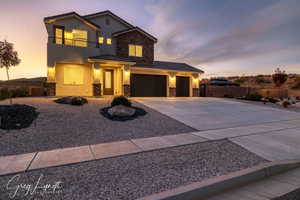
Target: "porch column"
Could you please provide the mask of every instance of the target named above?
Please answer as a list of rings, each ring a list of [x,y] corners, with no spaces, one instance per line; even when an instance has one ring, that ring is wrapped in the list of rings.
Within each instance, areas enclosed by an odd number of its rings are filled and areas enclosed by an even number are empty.
[[[123,92],[124,96],[129,97],[131,96],[130,91],[130,70],[129,66],[125,65],[123,71]]]
[[[94,63],[93,65],[92,63],[93,69],[93,96],[98,97],[102,95],[101,86],[101,72],[100,65],[96,63]]]
[[[192,74],[192,96],[195,97],[199,97],[200,95],[199,82],[199,78],[200,74],[196,73],[194,74]]]
[[[176,72],[170,72],[168,77],[169,97],[176,97]]]
[[[47,69],[47,81],[45,85],[46,92],[47,96],[56,96],[56,73],[55,66],[48,66]]]

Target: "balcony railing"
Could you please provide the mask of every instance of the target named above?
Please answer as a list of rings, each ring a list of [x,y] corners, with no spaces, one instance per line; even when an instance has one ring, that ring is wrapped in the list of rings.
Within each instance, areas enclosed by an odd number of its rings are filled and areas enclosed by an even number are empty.
[[[51,42],[51,40],[54,44],[61,45],[71,46],[80,47],[92,47],[99,48],[99,43],[94,41],[90,41],[82,39],[70,39],[55,37],[49,37],[49,40],[47,41]]]

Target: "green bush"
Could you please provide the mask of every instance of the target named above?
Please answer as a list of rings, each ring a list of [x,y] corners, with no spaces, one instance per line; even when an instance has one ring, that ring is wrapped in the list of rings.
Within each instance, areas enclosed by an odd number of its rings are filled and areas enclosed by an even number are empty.
[[[88,102],[87,101],[85,98],[79,97],[73,97],[71,100],[71,105],[83,105]]]
[[[245,100],[256,101],[261,101],[263,97],[262,96],[262,95],[255,93],[254,94],[250,94],[245,97]]]
[[[131,107],[131,101],[126,98],[127,97],[121,96],[117,96],[116,98],[115,96],[111,104],[112,107],[117,105],[121,105]]]

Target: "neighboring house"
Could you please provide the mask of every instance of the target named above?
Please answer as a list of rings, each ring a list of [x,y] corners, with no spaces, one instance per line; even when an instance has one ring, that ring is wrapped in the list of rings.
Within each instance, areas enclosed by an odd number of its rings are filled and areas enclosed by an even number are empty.
[[[48,75],[47,80],[48,94],[52,96],[92,96],[115,95],[135,96],[139,97],[150,96],[199,96],[199,75],[204,72],[184,63],[179,63],[158,61],[154,61],[154,44],[158,41],[155,37],[138,27],[132,25],[109,11],[105,11],[89,15],[81,16],[74,12],[44,18],[44,20],[48,34],[47,55]]]

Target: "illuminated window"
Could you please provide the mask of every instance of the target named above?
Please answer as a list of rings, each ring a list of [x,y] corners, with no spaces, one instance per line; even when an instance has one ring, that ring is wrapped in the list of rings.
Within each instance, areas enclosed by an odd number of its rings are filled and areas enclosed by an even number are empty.
[[[65,32],[64,34],[65,40],[65,44],[68,45],[73,45],[73,36],[72,32]]]
[[[104,37],[99,37],[98,39],[98,43],[101,44],[105,43],[104,42]]]
[[[87,47],[87,31],[75,29],[72,31],[74,43],[75,46],[83,47]]]
[[[142,57],[143,55],[143,46],[139,45],[134,45],[130,44],[129,47],[129,56]]]
[[[112,42],[111,38],[107,38],[107,44],[111,45],[112,43]]]
[[[58,44],[63,44],[63,32],[64,32],[63,28],[55,28],[55,43]]]
[[[75,85],[79,85],[83,84],[83,68],[75,66],[65,66],[64,69],[64,84]]]

